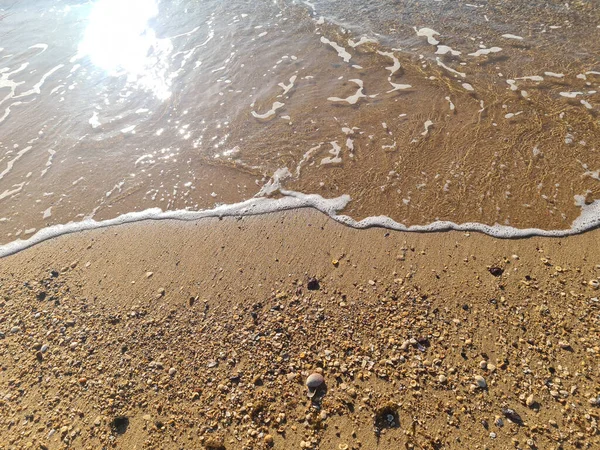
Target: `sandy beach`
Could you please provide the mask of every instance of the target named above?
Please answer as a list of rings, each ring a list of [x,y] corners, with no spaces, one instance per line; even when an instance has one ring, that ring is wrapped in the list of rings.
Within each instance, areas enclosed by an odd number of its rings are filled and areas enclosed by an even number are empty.
[[[354,230],[310,209],[254,217],[138,223],[63,236],[0,260],[0,449],[217,449],[508,449],[549,449],[598,448],[600,303],[597,279],[600,275],[599,231],[562,239],[497,240],[481,234],[452,232],[424,234],[392,232],[384,229]],[[305,379],[313,373],[321,373],[325,381],[309,399]]]

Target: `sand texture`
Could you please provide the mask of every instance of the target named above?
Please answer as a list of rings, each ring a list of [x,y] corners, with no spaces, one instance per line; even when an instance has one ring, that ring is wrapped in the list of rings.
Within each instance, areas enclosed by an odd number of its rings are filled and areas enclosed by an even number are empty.
[[[310,209],[248,218],[205,219],[194,223],[145,222],[64,236],[0,260],[0,449],[215,449],[509,449],[600,448],[598,428],[600,385],[599,353],[600,309],[596,279],[600,276],[599,231],[563,239],[499,240],[473,233],[407,234],[380,229],[352,230]],[[326,381],[310,400],[304,382],[310,373],[321,373]]]

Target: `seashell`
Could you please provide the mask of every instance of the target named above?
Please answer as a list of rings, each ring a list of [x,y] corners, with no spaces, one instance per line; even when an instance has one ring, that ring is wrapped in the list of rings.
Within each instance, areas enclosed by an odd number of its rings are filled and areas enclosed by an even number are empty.
[[[317,373],[314,373],[309,376],[308,377],[306,381],[306,386],[310,389],[316,389],[321,386],[324,382],[324,378],[321,374]]]

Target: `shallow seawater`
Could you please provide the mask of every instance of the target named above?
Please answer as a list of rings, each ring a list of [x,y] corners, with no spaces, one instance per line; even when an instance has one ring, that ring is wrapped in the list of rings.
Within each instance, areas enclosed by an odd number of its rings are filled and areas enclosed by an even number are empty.
[[[280,188],[330,198],[347,194],[352,198],[342,213],[356,219],[385,215],[404,225],[426,225],[438,220],[506,225],[518,228],[568,229],[584,207],[600,198],[600,11],[595,0],[573,2],[543,1],[379,1],[107,0],[88,1],[22,0],[0,6],[0,244],[27,238],[44,227],[87,219],[103,220],[157,206],[164,210],[199,210],[261,196],[281,197]]]

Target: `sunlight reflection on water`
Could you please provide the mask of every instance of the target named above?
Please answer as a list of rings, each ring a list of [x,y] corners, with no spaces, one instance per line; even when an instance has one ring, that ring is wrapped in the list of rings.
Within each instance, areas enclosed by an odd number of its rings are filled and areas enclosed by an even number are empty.
[[[89,23],[79,47],[75,60],[88,56],[94,65],[115,76],[126,75],[128,82],[140,88],[152,91],[157,98],[164,100],[170,97],[170,80],[168,76],[169,57],[173,49],[170,39],[159,39],[149,24],[150,19],[158,15],[158,6],[155,0],[98,0],[92,7],[89,17]]]

